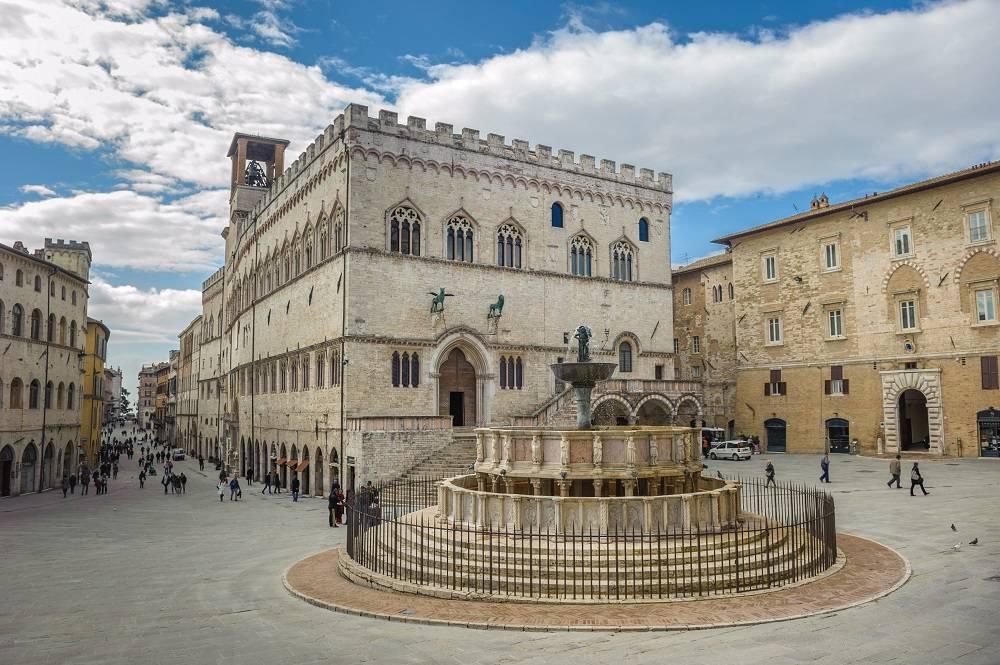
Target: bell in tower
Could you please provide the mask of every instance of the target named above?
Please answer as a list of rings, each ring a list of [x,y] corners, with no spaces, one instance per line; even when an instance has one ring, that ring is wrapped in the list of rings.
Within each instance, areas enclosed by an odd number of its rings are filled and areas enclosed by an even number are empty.
[[[227,154],[232,163],[231,188],[231,215],[249,212],[263,196],[274,180],[284,170],[284,151],[290,141],[283,139],[270,138],[242,133],[235,133]]]

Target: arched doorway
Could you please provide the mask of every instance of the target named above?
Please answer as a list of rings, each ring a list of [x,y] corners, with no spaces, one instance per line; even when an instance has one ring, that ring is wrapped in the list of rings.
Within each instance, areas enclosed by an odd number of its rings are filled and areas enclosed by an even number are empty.
[[[849,423],[846,419],[838,418],[831,418],[826,421],[826,435],[829,446],[829,452],[834,453],[850,453]]]
[[[281,444],[280,450],[277,462],[279,471],[280,485],[282,487],[288,487],[287,460],[288,462],[287,453],[287,449],[285,444]]]
[[[980,455],[984,457],[1000,457],[1000,411],[992,407],[977,413],[977,421],[979,436]]]
[[[646,399],[640,403],[635,416],[635,421],[637,425],[650,426],[661,426],[671,424],[673,417],[670,406],[665,400],[654,398]]]
[[[67,442],[62,455],[62,466],[64,475],[68,476],[76,473],[75,466],[73,463],[72,458],[73,442]]]
[[[33,443],[29,443],[22,455],[20,474],[20,493],[36,492],[36,466],[38,455],[37,448]]]
[[[0,496],[11,496],[11,483],[13,475],[15,453],[13,449],[9,445],[0,450]]]
[[[682,426],[697,427],[703,425],[700,421],[700,407],[697,401],[691,397],[683,397],[678,403],[677,412],[675,418],[678,425]]]
[[[457,347],[452,349],[439,367],[438,373],[439,399],[439,415],[451,415],[453,420],[453,426],[458,427],[477,424],[477,379],[475,367],[468,361],[462,349]]]
[[[785,452],[786,448],[786,423],[783,419],[773,418],[765,421],[766,439],[766,447],[768,452]]]
[[[39,487],[39,491],[48,489],[54,486],[55,465],[55,452],[54,443],[51,441],[45,446],[41,471],[41,477]]]
[[[322,496],[325,489],[324,478],[324,457],[322,448],[318,447],[316,451],[316,456],[314,474],[314,488],[317,495]]]
[[[239,462],[240,470],[240,475],[245,476],[247,467],[247,458],[246,445],[245,441],[241,436],[240,443],[240,458]]]
[[[592,413],[592,424],[602,426],[624,426],[629,424],[629,419],[631,411],[630,407],[624,399],[616,396],[598,400],[593,406]]]
[[[910,450],[923,451],[929,450],[930,445],[927,400],[923,393],[915,389],[907,389],[900,394],[897,403],[897,424],[899,433],[900,449],[906,451]]]
[[[298,469],[301,475],[301,484],[302,482],[301,492],[303,496],[308,496],[310,492],[310,477],[309,468],[310,461],[309,452],[307,447],[303,447],[301,458]]]

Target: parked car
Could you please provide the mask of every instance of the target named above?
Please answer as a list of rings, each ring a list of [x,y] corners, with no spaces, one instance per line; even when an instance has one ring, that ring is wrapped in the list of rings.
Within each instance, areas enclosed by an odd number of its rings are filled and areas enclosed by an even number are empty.
[[[185,458],[185,451],[181,448],[174,448],[172,454],[172,459],[175,461],[183,461]]]
[[[743,460],[750,460],[752,453],[749,443],[744,441],[725,441],[712,448],[710,454],[710,459],[729,459],[738,461]]]

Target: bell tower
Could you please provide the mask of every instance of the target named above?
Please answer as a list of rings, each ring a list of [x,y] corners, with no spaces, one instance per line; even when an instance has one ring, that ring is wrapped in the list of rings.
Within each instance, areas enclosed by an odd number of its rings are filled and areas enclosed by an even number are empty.
[[[284,151],[290,141],[283,139],[271,138],[241,133],[235,133],[227,154],[231,161],[230,223],[223,235],[227,240],[227,257],[229,253],[230,240],[239,236],[239,225],[245,222],[249,213],[269,189],[275,178],[284,171]]]

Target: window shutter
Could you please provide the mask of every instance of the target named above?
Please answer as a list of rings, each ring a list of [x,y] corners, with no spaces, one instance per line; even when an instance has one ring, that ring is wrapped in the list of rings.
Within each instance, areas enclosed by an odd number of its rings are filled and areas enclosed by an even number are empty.
[[[847,394],[849,394],[849,380],[845,379],[842,382],[842,393],[846,395]]]
[[[770,396],[771,394],[771,384],[769,383],[765,383],[764,386],[764,395],[766,396]]]
[[[778,383],[779,391],[778,395],[786,395],[787,393],[786,386],[786,382],[780,382]]]
[[[839,380],[843,379],[843,366],[831,366],[831,380]]]
[[[981,359],[982,389],[996,389],[1000,388],[1000,376],[998,376],[998,360],[997,356],[983,356]]]
[[[1000,372],[998,372],[998,357],[995,356],[990,357],[991,370],[991,389],[1000,389]]]
[[[777,370],[770,370],[770,383],[776,383],[780,382],[781,376],[781,369]]]
[[[824,383],[824,394],[826,395],[830,395],[831,393],[831,380],[825,380]]]

